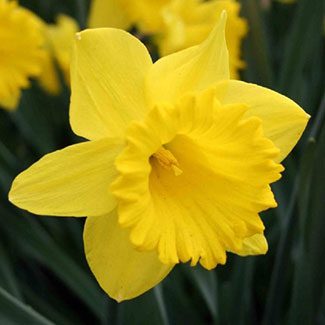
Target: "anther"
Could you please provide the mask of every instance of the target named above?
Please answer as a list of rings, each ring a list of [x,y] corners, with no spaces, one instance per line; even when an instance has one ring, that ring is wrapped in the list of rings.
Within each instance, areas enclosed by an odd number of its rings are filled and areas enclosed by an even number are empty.
[[[179,164],[177,160],[171,152],[163,147],[161,147],[157,152],[153,154],[153,157],[155,157],[161,166],[168,170],[172,170],[174,172],[175,176],[178,176],[182,174],[184,172],[179,168]]]

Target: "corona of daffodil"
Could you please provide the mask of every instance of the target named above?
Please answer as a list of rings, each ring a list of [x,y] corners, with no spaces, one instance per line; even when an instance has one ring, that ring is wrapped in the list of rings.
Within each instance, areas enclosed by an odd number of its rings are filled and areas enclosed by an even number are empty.
[[[21,90],[29,86],[29,77],[35,77],[41,73],[42,66],[45,54],[43,49],[44,39],[41,30],[41,22],[32,12],[17,5],[15,1],[0,0],[0,107],[11,110],[16,108],[20,98]]]
[[[147,0],[134,1],[126,0],[94,0],[92,7],[89,22],[90,27],[115,27],[128,29],[135,24],[141,33],[153,35],[153,41],[157,44],[160,55],[164,56],[200,43],[207,37],[216,23],[222,11],[226,10],[228,17],[226,29],[226,39],[229,52],[230,74],[231,78],[239,78],[238,71],[246,65],[241,59],[241,43],[247,32],[247,25],[245,20],[239,16],[240,4],[234,0],[213,0],[209,1],[197,0],[155,0],[151,1]]]
[[[77,23],[73,18],[66,15],[58,15],[56,24],[46,24],[44,21],[43,30],[47,43],[47,54],[39,80],[42,87],[50,93],[54,95],[59,93],[61,87],[59,77],[56,70],[55,64],[56,62],[63,74],[64,79],[67,85],[70,85],[70,64],[72,47],[75,34],[79,31],[79,27]]]
[[[294,147],[306,125],[309,116],[293,101],[273,91],[256,85],[229,79],[229,63],[224,33],[225,13],[218,24],[201,44],[162,58],[153,64],[145,46],[130,34],[118,29],[96,29],[83,31],[77,35],[72,62],[72,92],[70,118],[72,128],[76,134],[90,140],[46,155],[14,180],[9,196],[15,205],[37,214],[80,217],[87,216],[84,231],[85,253],[91,269],[103,289],[112,297],[119,301],[136,297],[159,283],[177,263],[188,262],[193,266],[199,263],[208,270],[226,262],[226,252],[242,255],[264,254],[267,250],[267,243],[263,234],[264,226],[259,216],[260,212],[277,205],[269,184],[279,179],[283,168],[280,163]]]

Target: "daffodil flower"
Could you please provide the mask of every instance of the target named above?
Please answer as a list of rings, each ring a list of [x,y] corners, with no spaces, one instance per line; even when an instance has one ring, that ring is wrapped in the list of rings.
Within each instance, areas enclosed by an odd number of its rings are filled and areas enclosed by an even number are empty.
[[[247,24],[245,19],[241,18],[239,14],[240,10],[240,4],[234,0],[215,0],[211,1],[193,0],[172,0],[169,4],[164,7],[161,14],[163,21],[162,29],[155,39],[158,46],[159,53],[164,56],[194,45],[201,43],[209,34],[220,16],[221,12],[225,9],[227,13],[226,36],[227,47],[229,52],[229,61],[230,75],[232,79],[238,79],[239,75],[238,71],[245,67],[245,63],[241,60],[241,47],[242,39],[247,35]]]
[[[21,90],[29,86],[29,78],[38,76],[41,72],[42,67],[42,63],[45,57],[45,52],[43,48],[44,40],[41,30],[41,21],[30,11],[21,7],[14,1],[0,0],[0,106],[9,110],[15,109],[19,102]]]
[[[43,67],[42,72],[38,79],[42,87],[52,95],[56,95],[60,92],[61,88],[59,77],[56,70],[55,63],[57,63],[61,70],[65,81],[67,85],[70,85],[70,63],[73,44],[75,34],[79,31],[79,26],[75,19],[66,15],[61,14],[57,18],[56,24],[49,24],[43,23],[43,32],[47,41],[47,47],[46,45],[47,55]]]
[[[241,59],[241,47],[242,41],[247,33],[247,25],[246,20],[240,17],[240,4],[235,0],[214,0],[210,1],[196,0],[139,0],[135,1],[131,0],[93,0],[89,18],[89,25],[91,28],[106,27],[115,27],[125,29],[130,29],[132,25],[137,27],[141,33],[152,35],[152,40],[157,46],[160,55],[164,56],[200,43],[207,37],[217,22],[222,11],[226,10],[228,16],[226,30],[226,39],[229,52],[229,61],[230,75],[232,79],[239,79],[239,70],[244,68],[245,64]]]
[[[77,35],[72,63],[72,92],[70,118],[72,128],[75,133],[89,140],[46,155],[14,180],[10,194],[10,201],[22,208],[40,215],[87,217],[84,230],[85,253],[91,269],[101,286],[110,296],[119,301],[136,297],[159,283],[177,263],[188,262],[193,266],[199,263],[208,270],[226,262],[226,251],[242,255],[264,254],[268,247],[263,234],[264,226],[258,213],[277,205],[269,184],[279,179],[283,168],[280,163],[294,147],[306,125],[309,116],[293,101],[273,91],[256,85],[229,79],[229,64],[224,32],[226,19],[224,13],[219,22],[205,41],[198,45],[165,57],[153,63],[144,45],[130,34],[118,29],[97,29],[83,31]]]
[[[91,28],[106,27],[113,27],[125,29],[129,29],[132,25],[136,25],[143,33],[153,34],[161,31],[163,27],[163,21],[161,15],[162,8],[170,3],[170,0],[139,0],[135,1],[131,0],[94,0],[91,5],[89,20],[89,25]]]

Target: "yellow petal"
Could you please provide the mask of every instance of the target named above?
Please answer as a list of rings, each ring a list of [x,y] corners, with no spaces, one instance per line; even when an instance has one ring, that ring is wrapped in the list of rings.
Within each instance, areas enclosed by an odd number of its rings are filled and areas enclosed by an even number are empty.
[[[12,96],[7,98],[2,98],[0,101],[0,107],[6,108],[8,110],[15,110],[17,107],[20,100],[21,93],[19,91],[14,94],[10,95]]]
[[[270,140],[264,137],[260,119],[255,117],[245,118],[246,106],[241,104],[221,106],[215,96],[214,87],[194,95],[184,96],[175,107],[163,105],[153,108],[143,122],[134,122],[128,130],[126,147],[116,160],[116,166],[120,176],[112,184],[111,189],[117,199],[120,225],[131,228],[131,242],[142,250],[157,249],[160,260],[164,263],[174,263],[191,261],[192,266],[199,261],[205,268],[209,269],[226,262],[226,251],[240,252],[246,238],[263,231],[264,226],[257,213],[269,208],[277,206],[269,184],[279,179],[283,167],[273,161],[280,152]]]
[[[280,162],[289,154],[301,136],[309,119],[309,115],[300,107],[290,99],[278,93],[266,88],[252,84],[233,80],[218,83],[217,88],[217,96],[222,104],[244,103],[249,107],[245,117],[256,116],[262,120],[262,124],[265,136],[274,142],[275,146],[280,149],[280,154],[275,161]]]
[[[0,51],[1,55],[0,64],[0,101],[5,108],[14,109],[18,102],[20,90],[29,86],[29,78],[34,77],[40,74],[42,65],[42,61],[45,53],[43,49],[44,41],[42,30],[42,23],[32,12],[19,6],[16,1],[6,1],[2,0],[0,3]]]
[[[264,235],[262,234],[256,234],[250,237],[249,237],[244,240],[243,245],[241,249],[235,252],[237,254],[241,256],[257,255],[266,254],[266,253],[268,249],[268,244],[266,239]]]
[[[72,48],[74,40],[75,34],[79,31],[79,27],[77,21],[71,17],[62,14],[58,15],[56,24],[47,25],[47,33],[49,40],[49,44],[56,60],[63,73],[64,78],[67,85],[70,85],[70,65]]]
[[[87,218],[84,231],[84,241],[86,257],[90,267],[100,285],[107,294],[119,302],[125,300],[133,298],[152,288],[166,277],[173,267],[173,265],[165,265],[160,262],[157,256],[156,252],[142,252],[136,251],[129,241],[127,230],[121,228],[117,221],[116,211],[108,215],[97,217]]]
[[[128,15],[125,11],[119,0],[93,0],[91,4],[90,15],[88,24],[90,28],[107,27],[113,27],[123,29],[127,29],[131,26],[131,21]]]
[[[50,95],[58,95],[61,90],[61,85],[57,67],[61,69],[64,78],[67,85],[70,85],[70,64],[72,47],[76,32],[80,31],[76,20],[66,15],[60,14],[56,19],[56,24],[50,24],[42,23],[42,28],[46,43],[44,47],[46,49],[46,53],[42,67],[42,71],[38,78],[41,87],[47,91]]]
[[[109,136],[122,136],[127,126],[131,120],[143,118],[147,110],[144,91],[144,82],[147,72],[152,64],[151,58],[144,45],[133,36],[121,30],[107,28],[87,30],[78,34],[75,43],[74,55],[71,67],[71,81],[72,93],[70,111],[70,122],[75,133],[89,139],[97,139]]]
[[[243,67],[244,65],[240,58],[241,52],[241,42],[247,31],[246,21],[239,16],[240,6],[238,2],[230,0],[223,1],[219,0],[208,1],[194,0],[173,0],[164,8],[162,16],[164,23],[163,29],[160,36],[155,38],[162,56],[175,52],[200,43],[204,40],[211,31],[213,27],[218,20],[222,11],[226,9],[227,15],[227,22],[225,31],[227,46],[229,53],[230,72],[232,78],[238,77],[238,69]]]
[[[226,10],[227,8],[227,15],[226,36],[227,46],[229,53],[229,57],[230,75],[231,79],[239,79],[239,70],[245,68],[245,62],[241,58],[241,50],[242,40],[246,35],[248,30],[248,26],[247,22],[244,18],[240,17],[240,12],[241,6],[239,2],[235,1],[215,1],[216,7],[219,2],[221,6],[223,3]]]
[[[116,156],[121,149],[120,141],[111,139],[103,139],[105,140],[92,141],[70,146],[64,149],[46,155],[29,168],[16,177],[13,183],[9,196],[9,200],[14,204],[33,213],[44,215],[75,216],[100,215],[111,211],[115,206],[115,201],[109,191],[109,185],[116,176],[116,172],[113,163]]]
[[[170,0],[153,0],[118,0],[126,13],[128,14],[128,16],[141,32],[147,34],[160,33],[163,26],[163,23],[161,13],[164,6],[169,3]]]
[[[47,55],[45,56],[42,68],[42,71],[38,79],[40,86],[50,94],[53,95],[57,95],[59,94],[61,90],[61,86],[58,73],[55,64],[54,58],[49,48],[48,47]]]
[[[156,103],[163,102],[175,103],[178,98],[186,93],[194,91],[200,91],[221,80],[229,79],[229,70],[228,53],[225,40],[225,31],[226,15],[224,11],[219,21],[206,40],[199,45],[181,51],[162,58],[155,63],[150,70],[147,78],[146,89],[150,105],[152,106]]]

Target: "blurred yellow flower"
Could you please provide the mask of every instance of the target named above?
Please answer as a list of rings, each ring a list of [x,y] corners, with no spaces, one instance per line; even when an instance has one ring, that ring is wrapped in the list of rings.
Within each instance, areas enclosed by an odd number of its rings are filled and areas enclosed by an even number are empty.
[[[221,20],[201,44],[164,57],[153,64],[146,47],[133,36],[121,30],[111,28],[87,30],[77,35],[71,69],[72,93],[70,111],[70,122],[74,133],[90,140],[46,155],[14,180],[9,196],[10,201],[22,208],[41,215],[87,216],[84,232],[84,243],[87,260],[100,285],[110,296],[119,301],[133,298],[150,289],[164,278],[178,262],[199,263],[208,270],[226,262],[226,251],[241,255],[264,254],[267,250],[267,243],[263,234],[264,226],[259,216],[259,212],[277,205],[269,184],[279,179],[283,168],[280,163],[296,144],[306,125],[309,116],[296,104],[280,94],[259,86],[229,79],[228,53],[225,41],[225,14]]]
[[[51,48],[50,48],[48,42],[45,46],[46,53],[45,57],[43,61],[42,70],[39,76],[38,77],[38,81],[42,88],[52,95],[57,95],[60,93],[61,89],[60,79],[55,65],[55,62]]]
[[[170,0],[139,0],[135,1],[125,0],[94,0],[92,3],[89,20],[89,25],[91,28],[106,27],[113,27],[125,29],[129,29],[132,25],[136,25],[143,33],[153,34],[154,33],[160,32],[163,27],[163,23],[161,13],[162,8],[170,2]]]
[[[161,55],[166,55],[202,42],[211,31],[222,11],[226,9],[228,18],[226,28],[226,40],[229,53],[230,72],[231,78],[239,79],[238,70],[244,67],[244,62],[240,59],[241,53],[241,42],[247,31],[247,26],[246,21],[239,16],[240,6],[236,1],[230,0],[221,1],[221,0],[208,1],[196,0],[172,0],[169,5],[164,8],[162,16],[164,21],[164,31],[157,37],[157,41]]]
[[[19,101],[21,90],[29,86],[29,78],[34,77],[39,75],[41,71],[42,61],[45,55],[43,48],[44,40],[41,30],[41,22],[33,13],[28,10],[18,6],[15,1],[0,0],[0,106],[10,110],[15,109]]]
[[[71,17],[64,15],[59,15],[57,19],[57,25],[48,25],[48,31],[50,43],[51,43],[54,55],[63,73],[65,80],[68,85],[70,84],[70,65],[72,48],[73,42],[75,35],[79,30],[79,26],[75,19]]]
[[[42,86],[50,93],[54,95],[60,93],[60,84],[55,65],[57,63],[62,72],[67,85],[70,85],[70,65],[72,46],[75,35],[79,30],[79,26],[75,19],[66,15],[61,14],[57,18],[56,24],[44,24],[43,29],[47,42],[47,55],[39,81]]]
[[[135,1],[125,0],[119,0],[124,10],[128,15],[130,19],[139,29],[142,33],[149,34],[153,34],[160,33],[163,29],[163,22],[161,14],[163,8],[170,3],[170,0],[139,0]]]
[[[90,13],[89,15],[88,24],[90,28],[111,27],[120,28],[126,30],[130,28],[133,23],[129,17],[129,13],[125,11],[125,9],[122,5],[121,0],[93,0],[91,3]]]
[[[160,55],[164,56],[191,46],[201,43],[211,31],[222,11],[226,9],[228,17],[226,29],[226,39],[230,57],[229,55],[230,72],[231,78],[238,79],[239,77],[238,71],[246,65],[241,59],[241,46],[242,40],[247,33],[247,21],[239,16],[240,4],[234,0],[214,0],[210,1],[196,0],[162,0],[158,1],[146,0],[135,1],[125,0],[113,0],[109,1],[99,0],[94,0],[89,21],[90,27],[114,27],[128,29],[133,25],[137,26],[141,33],[154,35],[153,40],[157,43]]]

